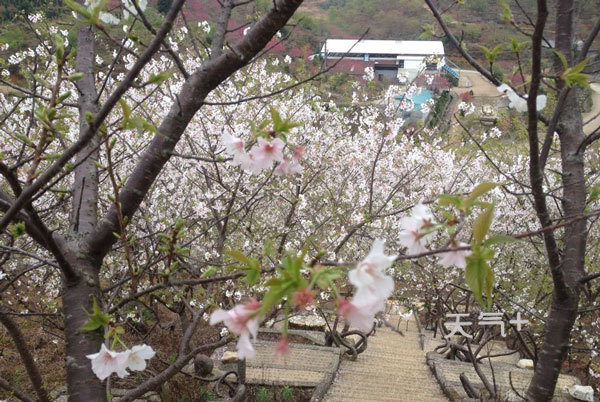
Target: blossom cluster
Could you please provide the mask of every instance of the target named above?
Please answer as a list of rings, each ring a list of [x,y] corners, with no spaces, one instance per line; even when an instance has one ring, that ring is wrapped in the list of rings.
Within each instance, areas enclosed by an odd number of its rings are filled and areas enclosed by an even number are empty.
[[[256,144],[247,152],[243,141],[239,138],[228,133],[224,133],[223,140],[227,154],[233,157],[233,164],[239,166],[244,170],[254,174],[258,174],[267,169],[270,169],[274,163],[278,163],[274,173],[277,175],[288,175],[301,174],[303,170],[300,160],[303,156],[305,147],[301,146],[297,146],[293,147],[293,153],[292,157],[284,157],[283,152],[285,144],[279,137],[267,142],[263,137],[259,137]]]
[[[152,347],[144,344],[135,346],[122,352],[118,352],[108,349],[103,343],[99,352],[94,354],[87,355],[86,357],[91,360],[92,370],[97,377],[101,380],[108,378],[111,374],[116,373],[119,378],[123,378],[130,374],[127,370],[136,371],[141,371],[145,370],[147,365],[146,361],[154,357],[155,353]]]
[[[400,222],[400,232],[399,236],[400,242],[407,250],[409,254],[419,254],[427,251],[426,245],[430,242],[435,235],[436,228],[434,217],[429,208],[422,204],[418,204],[413,208],[411,216],[402,218]],[[456,250],[443,253],[438,263],[444,267],[456,266],[462,268],[466,268],[466,257],[470,254],[470,250],[462,250],[467,244],[453,240],[451,243],[451,248]]]
[[[384,310],[384,302],[392,294],[394,287],[394,281],[392,277],[385,274],[385,270],[389,268],[393,263],[397,255],[384,255],[384,241],[380,239],[375,240],[369,253],[364,260],[359,263],[356,268],[350,271],[348,275],[349,282],[355,286],[355,293],[352,300],[340,300],[338,304],[338,309],[339,313],[347,318],[351,326],[355,327],[362,331],[366,332],[370,331],[373,325],[375,314]]]

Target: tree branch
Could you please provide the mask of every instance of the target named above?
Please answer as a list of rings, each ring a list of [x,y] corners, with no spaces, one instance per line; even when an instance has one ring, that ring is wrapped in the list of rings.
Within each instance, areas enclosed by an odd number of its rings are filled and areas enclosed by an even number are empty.
[[[0,313],[0,321],[8,331],[12,338],[16,348],[20,355],[33,386],[40,401],[45,402],[50,402],[50,401],[43,383],[43,379],[40,373],[33,357],[29,349],[24,336],[13,319],[1,312]]]
[[[87,129],[74,144],[61,155],[44,173],[40,175],[36,181],[26,188],[0,220],[0,230],[5,229],[17,212],[23,208],[25,204],[35,196],[37,192],[55,176],[60,173],[65,164],[75,155],[82,150],[94,137],[98,129],[120,99],[131,86],[143,68],[151,59],[155,53],[159,50],[163,40],[172,27],[174,20],[186,0],[175,0],[171,9],[167,15],[165,21],[152,41],[126,75],[121,83],[109,97],[98,113],[94,117]]]
[[[207,62],[186,81],[177,97],[178,101],[172,104],[171,109],[159,128],[159,132],[153,139],[120,192],[121,208],[123,215],[129,221],[138,208],[145,196],[167,162],[181,136],[209,93],[235,72],[250,62],[268,43],[271,39],[286,23],[304,0],[280,0],[276,8],[271,9],[249,32],[247,36],[241,39],[234,48],[218,57]],[[117,240],[113,234],[118,227],[118,212],[113,205],[95,231],[86,238],[89,250],[98,257],[104,256]]]

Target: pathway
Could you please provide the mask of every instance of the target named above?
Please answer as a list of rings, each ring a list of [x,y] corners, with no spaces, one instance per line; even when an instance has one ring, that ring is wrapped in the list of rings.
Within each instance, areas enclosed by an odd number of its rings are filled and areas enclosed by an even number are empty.
[[[404,332],[405,336],[401,336],[387,328],[378,328],[376,334],[368,339],[368,346],[365,352],[359,355],[356,361],[342,360],[337,375],[324,400],[328,402],[356,401],[367,402],[388,401],[435,402],[447,400],[427,365],[425,351],[420,350],[418,332],[413,321],[409,321],[408,332],[404,321],[399,328]]]

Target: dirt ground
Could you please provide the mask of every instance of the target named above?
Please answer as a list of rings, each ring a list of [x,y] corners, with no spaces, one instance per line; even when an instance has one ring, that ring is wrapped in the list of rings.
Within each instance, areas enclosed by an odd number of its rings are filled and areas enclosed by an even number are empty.
[[[487,97],[494,96],[500,96],[500,94],[497,90],[496,86],[492,84],[479,73],[479,72],[471,70],[459,70],[460,79],[458,88],[463,91],[467,91],[472,90],[474,96],[483,96]]]
[[[495,86],[488,81],[476,71],[468,70],[459,70],[460,78],[458,90],[461,91],[467,91],[472,90],[475,97],[479,97],[500,96]],[[591,119],[591,121],[584,126],[584,131],[587,135],[600,127],[600,83],[592,83],[591,85],[593,92],[592,96],[593,100],[592,111],[583,114],[583,119],[584,123]]]

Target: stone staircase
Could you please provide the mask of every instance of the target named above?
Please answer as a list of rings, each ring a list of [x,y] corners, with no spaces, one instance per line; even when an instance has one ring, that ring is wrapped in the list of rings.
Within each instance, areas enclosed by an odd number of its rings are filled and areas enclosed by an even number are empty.
[[[378,328],[376,334],[368,338],[368,346],[365,352],[359,355],[356,361],[342,360],[337,374],[323,401],[334,402],[359,401],[363,402],[388,401],[409,401],[413,402],[438,401],[447,401],[431,371],[426,362],[426,354],[419,346],[419,333],[413,320],[408,322],[408,331],[406,322],[402,322],[399,327],[405,336],[399,335],[387,327]]]

